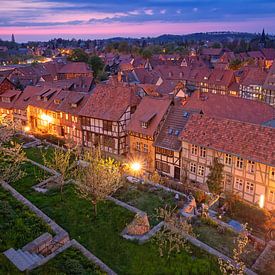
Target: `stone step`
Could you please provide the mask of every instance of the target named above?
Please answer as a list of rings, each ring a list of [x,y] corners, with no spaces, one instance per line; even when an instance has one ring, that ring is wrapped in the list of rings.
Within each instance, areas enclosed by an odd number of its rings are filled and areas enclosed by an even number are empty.
[[[31,256],[32,255],[29,255],[25,252],[24,252],[20,249],[17,250],[18,255],[20,255],[26,262],[28,266],[28,267],[32,265],[34,262],[35,264],[35,262]]]
[[[29,265],[23,257],[16,251],[12,248],[4,252],[4,255],[21,271],[22,271],[26,270],[29,266]]]

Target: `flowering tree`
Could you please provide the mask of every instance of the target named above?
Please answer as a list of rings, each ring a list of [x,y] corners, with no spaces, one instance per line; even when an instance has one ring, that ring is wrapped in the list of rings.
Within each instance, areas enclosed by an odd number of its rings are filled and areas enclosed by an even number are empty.
[[[238,236],[236,242],[236,246],[233,250],[233,263],[229,261],[224,261],[221,257],[218,261],[220,268],[221,272],[224,274],[240,275],[244,274],[244,271],[246,267],[244,262],[242,261],[241,257],[244,253],[246,247],[248,243],[248,233],[246,229],[246,225],[245,224],[245,228]]]
[[[104,158],[101,153],[100,149],[96,149],[85,153],[84,154],[83,160],[79,162],[78,168],[76,170],[76,185],[80,196],[86,199],[92,203],[94,210],[95,215],[97,215],[97,206],[98,202],[106,199],[106,197],[112,195],[118,189],[123,186],[123,181],[121,167],[120,163],[111,158]]]

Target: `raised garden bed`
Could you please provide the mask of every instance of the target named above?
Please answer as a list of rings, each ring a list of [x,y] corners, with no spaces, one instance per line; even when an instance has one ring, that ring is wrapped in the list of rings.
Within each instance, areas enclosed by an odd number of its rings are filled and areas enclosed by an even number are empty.
[[[193,230],[198,239],[202,241],[212,247],[224,254],[232,258],[233,252],[234,247],[235,249],[235,242],[237,235],[233,230],[227,229],[222,230],[224,231],[219,231],[218,224],[213,221],[209,219],[199,219],[193,226]],[[262,251],[255,249],[251,243],[248,243],[245,255],[242,257],[248,267],[251,267]]]
[[[156,188],[146,184],[136,184],[138,185],[131,184],[127,184],[126,186],[118,190],[114,196],[116,198],[147,213],[149,218],[150,224],[152,226],[156,225],[159,221],[156,216],[156,209],[161,207],[162,209],[166,206],[176,207],[177,203],[175,199],[175,194],[166,191],[161,189]]]

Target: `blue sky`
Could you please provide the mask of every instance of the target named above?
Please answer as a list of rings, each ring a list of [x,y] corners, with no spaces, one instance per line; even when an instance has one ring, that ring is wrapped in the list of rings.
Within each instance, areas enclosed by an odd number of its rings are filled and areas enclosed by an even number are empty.
[[[262,0],[238,0],[224,1],[202,0],[198,1],[188,0],[150,0],[146,1],[136,0],[112,0],[7,0],[0,0],[0,38],[9,38],[12,32],[21,41],[25,40],[48,39],[54,37],[99,38],[117,36],[130,36],[134,37],[147,36],[153,36],[166,33],[182,34],[196,32],[230,30],[237,31],[260,32],[263,27],[270,33],[275,33],[275,0],[270,1]]]

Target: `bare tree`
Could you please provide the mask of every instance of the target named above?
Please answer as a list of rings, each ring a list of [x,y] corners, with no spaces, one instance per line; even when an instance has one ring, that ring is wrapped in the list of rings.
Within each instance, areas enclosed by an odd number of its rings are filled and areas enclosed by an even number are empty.
[[[120,163],[111,158],[105,158],[103,157],[99,148],[84,153],[83,161],[80,161],[78,166],[76,178],[76,185],[80,196],[90,201],[94,208],[94,212],[97,216],[97,206],[98,202],[105,200],[107,196],[110,196],[122,186],[123,186],[123,181],[121,167]]]
[[[65,150],[61,148],[55,148],[52,155],[51,155],[49,159],[45,154],[43,156],[44,164],[49,168],[55,171],[59,174],[56,178],[57,185],[61,187],[60,188],[61,196],[61,200],[63,197],[63,191],[65,183],[65,182],[73,177],[76,164],[75,164],[73,151],[71,149]]]

